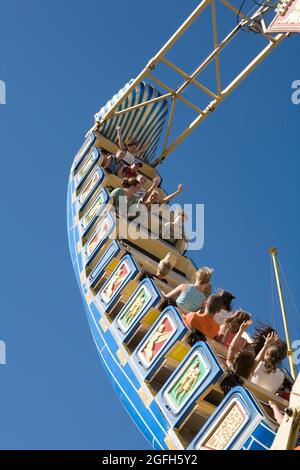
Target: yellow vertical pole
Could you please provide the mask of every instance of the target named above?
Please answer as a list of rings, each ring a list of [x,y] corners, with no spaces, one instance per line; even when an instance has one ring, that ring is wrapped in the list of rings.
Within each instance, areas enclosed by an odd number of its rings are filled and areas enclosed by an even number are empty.
[[[288,351],[288,358],[292,377],[296,380],[296,375],[297,375],[295,366],[293,360],[293,352],[291,347],[291,343],[288,328],[287,319],[284,301],[283,297],[281,284],[279,274],[277,258],[277,248],[273,247],[269,249],[272,258],[275,274],[277,285],[279,298],[281,309],[286,339]]]

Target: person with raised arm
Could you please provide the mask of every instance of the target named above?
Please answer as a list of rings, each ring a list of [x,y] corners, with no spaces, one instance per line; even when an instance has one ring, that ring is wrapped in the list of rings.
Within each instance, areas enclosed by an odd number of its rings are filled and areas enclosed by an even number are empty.
[[[122,135],[120,126],[119,125],[116,129],[117,133],[117,137],[118,145],[119,149],[125,150],[126,154],[125,153],[124,161],[130,164],[132,164],[136,159],[138,157],[148,149],[149,143],[147,142],[142,146],[138,144],[137,140],[134,137],[130,136],[124,141]]]
[[[226,319],[225,323],[220,326],[219,334],[217,340],[219,342],[229,347],[235,336],[238,332],[241,325],[246,322],[251,320],[251,316],[249,313],[242,310],[238,310]],[[244,348],[247,343],[247,340],[241,336],[239,342],[240,343],[236,343],[236,347],[240,350]]]
[[[123,178],[137,178],[138,176],[138,170],[143,166],[141,162],[137,160],[136,160],[130,165],[122,165],[118,172],[118,176],[122,179]]]
[[[155,177],[150,187],[145,193],[139,202],[144,204],[147,208],[148,209],[150,209],[152,204],[166,204],[174,198],[183,191],[183,185],[181,184],[178,185],[178,189],[173,193],[162,198],[160,198],[159,193],[157,189],[158,185],[159,185],[160,179],[159,177]]]
[[[127,179],[129,178],[124,178],[122,181],[122,187],[117,188],[112,191],[110,195],[110,199],[113,205],[118,212],[122,209],[127,213],[122,214],[127,216],[129,210],[132,205],[137,204],[138,198],[135,193],[137,192],[140,187],[139,181],[134,178]]]
[[[227,374],[220,384],[220,387],[225,396],[234,386],[243,385],[243,378],[248,379],[250,378],[253,371],[255,360],[255,356],[253,351],[247,349],[240,351],[239,346],[240,341],[243,334],[252,324],[252,320],[247,320],[240,325],[239,329],[231,343],[228,349],[226,361],[227,370]]]
[[[282,385],[284,378],[284,374],[278,367],[279,363],[287,356],[287,344],[279,338],[276,332],[271,332],[266,336],[264,345],[255,358],[254,370],[251,381],[255,384],[267,390],[272,393],[276,393]]]
[[[103,169],[104,169],[115,175],[119,175],[120,170],[125,167],[124,166],[124,158],[126,154],[125,150],[119,149],[118,149],[115,155],[104,155],[101,165]]]
[[[200,310],[202,305],[206,298],[207,288],[210,282],[213,270],[209,268],[205,267],[197,271],[195,275],[195,280],[194,284],[181,284],[174,289],[166,295],[166,299],[175,300],[178,308],[184,316],[190,312],[196,312]]]
[[[253,352],[245,351],[240,351],[239,347],[239,343],[241,338],[243,334],[253,323],[251,319],[243,321],[239,327],[238,331],[232,341],[228,349],[226,361],[226,366],[233,372],[245,378],[249,378],[251,376],[255,362],[255,357]]]

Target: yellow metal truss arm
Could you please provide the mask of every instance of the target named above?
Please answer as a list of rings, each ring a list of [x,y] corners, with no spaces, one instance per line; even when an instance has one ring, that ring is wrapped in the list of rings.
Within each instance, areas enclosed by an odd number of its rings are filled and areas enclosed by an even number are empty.
[[[129,113],[148,104],[164,99],[171,100],[171,109],[166,134],[161,154],[153,164],[155,166],[162,162],[184,139],[208,117],[239,84],[286,38],[288,34],[280,34],[274,35],[265,33],[265,17],[270,11],[269,6],[273,0],[267,0],[263,6],[255,6],[254,12],[248,15],[238,10],[227,0],[203,0],[154,57],[149,62],[127,89],[126,91],[102,117],[89,132],[96,130],[100,130],[103,123],[115,115]],[[211,10],[211,26],[213,41],[213,47],[211,51],[192,73],[187,72],[165,56],[172,49],[185,33],[199,17],[209,6]],[[261,49],[240,72],[236,73],[230,83],[224,84],[221,78],[221,67],[220,56],[224,48],[229,46],[232,41],[246,27],[249,31],[256,30],[267,43]],[[164,90],[162,96],[153,99],[125,109],[118,110],[120,106],[137,85],[144,79],[151,81]],[[179,99],[197,114],[195,119],[169,144],[172,127],[177,115],[177,109],[176,104]],[[221,20],[225,21],[221,15],[217,16],[217,8],[220,4],[233,14],[233,18],[238,18],[236,24],[226,36],[221,41],[218,27]],[[157,67],[161,63],[184,79],[180,86],[174,89],[158,77]],[[200,107],[182,95],[191,84],[195,85],[209,100]],[[214,85],[204,85],[199,77],[213,60],[215,64],[215,77],[217,90],[214,90]],[[250,32],[247,36],[251,39],[254,34]]]

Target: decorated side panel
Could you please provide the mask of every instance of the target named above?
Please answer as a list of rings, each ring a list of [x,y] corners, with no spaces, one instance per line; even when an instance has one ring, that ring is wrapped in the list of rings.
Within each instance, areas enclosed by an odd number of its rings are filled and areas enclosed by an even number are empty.
[[[94,144],[96,140],[96,138],[94,134],[90,134],[87,138],[80,149],[76,155],[73,163],[72,170],[75,174],[78,169],[79,166],[84,158],[90,150]]]
[[[96,164],[99,160],[100,156],[100,152],[97,148],[93,148],[83,160],[78,169],[77,173],[75,174],[74,179],[75,186],[77,193],[79,192],[80,188],[85,180],[90,171]]]
[[[275,436],[275,432],[271,428],[267,417],[260,408],[253,397],[250,392],[242,387],[235,387],[226,397],[219,406],[189,446],[189,449],[198,450],[236,450],[248,448],[252,445],[259,449],[268,449],[271,445]]]
[[[81,214],[84,209],[92,196],[100,185],[103,180],[105,175],[103,171],[100,167],[97,167],[91,174],[87,179],[80,192],[78,196],[78,208]]]
[[[92,262],[102,247],[113,233],[115,229],[115,220],[113,216],[108,211],[103,218],[97,223],[93,232],[87,241],[84,248],[85,265],[88,269]]]
[[[136,277],[139,272],[138,266],[131,255],[125,255],[121,260],[111,275],[105,283],[99,292],[96,297],[97,302],[102,308],[107,314],[111,308],[115,303],[119,297],[122,291],[129,281]]]
[[[99,216],[107,206],[109,199],[109,195],[106,189],[102,188],[99,193],[95,195],[95,197],[86,213],[85,212],[80,220],[80,228],[82,237],[86,237],[88,233],[91,229]]]
[[[219,380],[223,374],[223,370],[209,345],[203,342],[199,342],[191,349],[189,353],[179,366],[175,370],[157,396],[157,400],[163,413],[172,427],[178,427],[193,408],[197,400],[208,394],[211,389]]]
[[[113,259],[117,257],[122,250],[122,247],[118,241],[113,240],[104,253],[99,262],[88,277],[89,288],[94,289],[96,287],[104,273],[106,267]]]
[[[153,281],[149,279],[144,279],[124,306],[113,323],[113,327],[124,344],[128,343],[133,336],[137,329],[141,320],[149,310],[149,309],[157,304],[161,300],[161,296]]]
[[[162,313],[147,334],[142,342],[135,351],[132,357],[141,374],[145,380],[150,380],[162,363],[166,354],[174,344],[184,336],[188,330],[182,319],[181,315],[175,307],[167,307]]]

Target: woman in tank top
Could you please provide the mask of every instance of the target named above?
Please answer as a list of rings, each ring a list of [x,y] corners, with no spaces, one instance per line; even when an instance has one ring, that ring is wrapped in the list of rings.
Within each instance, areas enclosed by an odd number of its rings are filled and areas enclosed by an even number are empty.
[[[210,282],[211,276],[213,270],[209,268],[202,268],[196,272],[194,284],[181,284],[173,290],[166,295],[166,299],[172,299],[176,301],[176,305],[183,315],[185,315],[190,312],[194,312],[199,311],[203,303],[206,298],[207,286]]]

